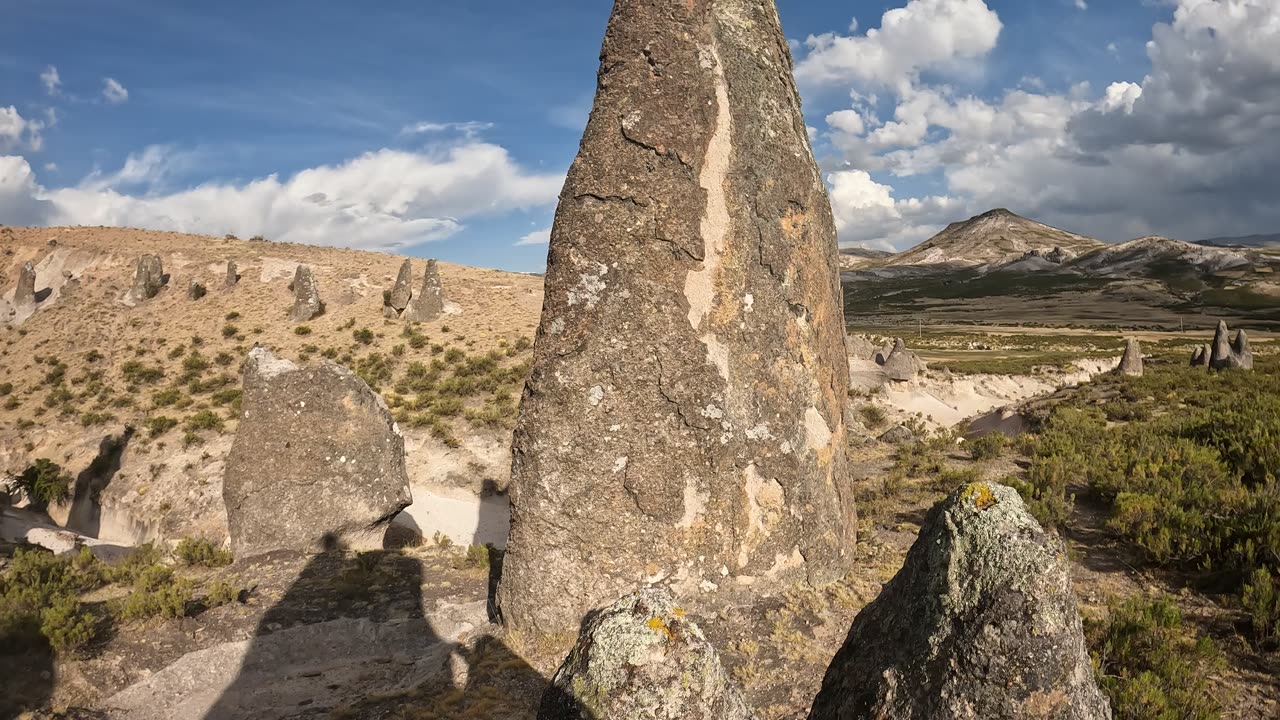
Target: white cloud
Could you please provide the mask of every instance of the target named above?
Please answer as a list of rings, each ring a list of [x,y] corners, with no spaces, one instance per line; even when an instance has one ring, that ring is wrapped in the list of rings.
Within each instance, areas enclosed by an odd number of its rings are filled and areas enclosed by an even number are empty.
[[[126,102],[129,96],[128,90],[119,82],[113,78],[104,78],[104,86],[102,92],[103,96],[108,103],[113,104],[120,104]]]
[[[43,146],[43,139],[42,132],[46,126],[45,122],[34,119],[25,119],[14,106],[0,107],[0,153],[24,147],[33,151],[39,151]]]
[[[458,132],[468,138],[474,137],[484,131],[493,128],[494,124],[490,122],[469,121],[465,122],[438,123],[434,122],[420,122],[401,128],[401,134],[426,134],[450,132]]]
[[[1083,11],[1088,9],[1088,4],[1086,0],[1075,0],[1074,4],[1076,8]]]
[[[50,172],[57,172],[58,168],[57,164],[53,162],[47,162],[44,166],[44,170]]]
[[[58,70],[54,65],[49,65],[39,76],[41,81],[45,88],[48,95],[53,96],[60,94],[61,82]]]
[[[549,244],[551,232],[551,228],[545,228],[545,229],[534,231],[523,236],[515,245],[518,246],[543,245]]]
[[[922,71],[950,69],[962,63],[983,58],[995,47],[1002,25],[997,15],[981,0],[910,0],[906,6],[884,12],[879,29],[868,29],[864,35],[855,35],[857,24],[851,24],[850,35],[825,34],[808,37],[805,42],[808,52],[797,64],[795,74],[800,84],[814,86],[852,83],[862,87],[902,87],[913,82]]]
[[[827,177],[837,230],[842,244],[857,244],[886,249],[905,247],[919,243],[932,234],[930,228],[935,224],[948,222],[964,209],[958,201],[945,197],[931,197],[923,199],[894,200],[891,187],[875,182],[867,172],[859,170],[846,170],[830,173]]]
[[[532,174],[516,163],[502,147],[484,143],[468,142],[420,153],[383,149],[342,163],[306,169],[283,181],[274,175],[240,184],[213,182],[177,191],[156,191],[192,156],[165,148],[150,148],[128,159],[118,172],[93,174],[78,186],[58,189],[40,188],[24,158],[8,156],[0,166],[0,214],[21,213],[27,223],[128,226],[218,235],[229,232],[245,236],[259,234],[282,241],[361,248],[395,247],[442,239],[460,230],[468,218],[495,215],[554,204],[564,175]],[[127,188],[145,188],[147,192],[129,193]]]
[[[968,214],[1000,206],[1064,227],[1115,241],[1153,232],[1188,238],[1268,232],[1280,227],[1280,206],[1274,202],[1274,177],[1280,166],[1280,53],[1280,6],[1272,0],[1178,0],[1171,22],[1155,25],[1147,50],[1152,70],[1140,83],[1117,81],[1098,94],[1082,83],[1059,95],[1031,86],[989,99],[964,96],[945,86],[929,86],[915,76],[893,90],[892,114],[882,117],[857,100],[853,106],[864,127],[845,121],[844,111],[831,114],[823,135],[849,165],[881,174],[878,179],[926,174],[941,181],[949,205]],[[911,200],[894,199],[892,188],[865,177],[858,192],[838,188],[833,175],[832,196],[844,238],[876,232],[900,248],[912,237],[966,216],[963,212],[948,218],[906,211]],[[851,88],[855,97],[882,85],[856,77]]]

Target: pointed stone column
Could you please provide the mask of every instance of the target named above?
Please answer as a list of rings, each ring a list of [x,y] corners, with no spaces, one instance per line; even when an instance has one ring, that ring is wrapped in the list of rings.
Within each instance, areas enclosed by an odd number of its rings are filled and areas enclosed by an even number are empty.
[[[160,291],[164,284],[164,273],[161,259],[155,255],[142,255],[135,265],[135,274],[131,294],[132,298],[136,301],[143,301],[155,297]]]
[[[406,259],[400,268],[395,283],[388,296],[388,306],[398,312],[404,310],[409,303],[412,295],[412,272],[411,261]]]
[[[36,273],[32,262],[26,261],[20,270],[13,300],[14,307],[26,307],[35,305],[35,287]]]
[[[299,265],[295,273],[295,277],[292,283],[295,301],[290,313],[290,319],[296,322],[305,322],[323,313],[324,305],[320,298],[317,281],[311,268],[305,265]]]
[[[429,258],[419,291],[410,300],[401,317],[406,321],[417,322],[430,322],[440,317],[443,313],[444,302],[442,287],[437,261]]]
[[[806,579],[818,585],[844,575],[854,549],[855,516],[845,474],[843,406],[848,382],[834,224],[824,184],[813,158],[792,77],[792,59],[773,3],[766,0],[617,0],[604,40],[595,106],[561,196],[550,243],[543,314],[513,444],[513,523],[498,598],[505,623],[537,632],[575,631],[586,612],[646,585],[670,585],[685,608],[710,610]]]

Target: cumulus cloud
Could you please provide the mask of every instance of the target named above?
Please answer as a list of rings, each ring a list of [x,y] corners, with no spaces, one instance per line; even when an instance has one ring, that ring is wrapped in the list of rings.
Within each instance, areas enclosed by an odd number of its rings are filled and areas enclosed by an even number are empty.
[[[406,152],[386,149],[368,153],[341,164],[314,167],[284,180],[274,175],[240,184],[213,182],[186,189],[156,191],[189,157],[170,148],[150,148],[128,159],[118,172],[92,174],[77,186],[50,190],[37,185],[25,158],[7,157],[0,165],[0,214],[21,213],[26,224],[69,224],[129,226],[207,234],[262,235],[283,241],[362,248],[384,248],[411,245],[445,238],[462,228],[467,219],[545,206],[554,203],[564,176],[527,172],[501,147],[485,143],[469,142],[424,152]]]
[[[122,104],[128,100],[129,94],[128,90],[119,82],[113,78],[108,77],[104,79],[104,84],[102,92],[104,99],[111,104]]]
[[[842,244],[862,245],[882,249],[893,249],[917,244],[932,234],[928,229],[935,224],[948,222],[965,209],[959,201],[946,197],[931,197],[919,199],[894,200],[892,187],[874,181],[867,172],[859,170],[844,170],[830,173],[827,177],[836,225]]]
[[[1156,232],[1186,238],[1271,231],[1280,226],[1280,206],[1274,202],[1274,175],[1280,167],[1280,53],[1280,6],[1272,0],[1177,0],[1171,22],[1155,25],[1147,50],[1152,70],[1140,83],[1118,81],[1096,94],[1083,83],[1060,95],[1037,88],[1009,90],[994,98],[977,98],[912,77],[891,91],[892,112],[878,113],[875,105],[858,99],[880,86],[866,77],[852,84],[854,108],[829,115],[824,136],[849,165],[892,177],[931,175],[946,188],[946,205],[934,199],[920,199],[921,207],[949,207],[975,212],[1003,205],[1040,220],[1114,241]],[[892,198],[892,188],[867,178],[841,177],[861,190],[841,192],[832,176],[832,199],[842,226],[842,240],[852,239],[849,228],[878,228],[900,249],[911,237],[938,230],[949,219],[907,212],[911,200]]]
[[[459,132],[469,139],[495,126],[490,122],[468,121],[464,122],[439,123],[435,122],[420,122],[401,128],[401,134],[426,134],[452,132]]]
[[[0,107],[0,152],[23,148],[38,151],[43,147],[43,139],[42,132],[46,126],[46,122],[36,119],[28,119],[23,117],[14,106]],[[57,116],[50,115],[51,120]]]
[[[924,71],[950,69],[964,62],[982,58],[995,47],[1002,25],[997,15],[981,0],[911,0],[905,7],[892,9],[883,14],[879,28],[871,28],[862,35],[856,34],[858,26],[856,20],[850,25],[849,36],[830,33],[809,36],[804,43],[807,53],[795,68],[796,79],[803,85],[817,86],[853,83],[862,87],[901,87],[912,82]]]
[[[522,236],[515,246],[545,245],[549,244],[551,232],[552,228],[547,228],[535,231]]]
[[[60,94],[61,82],[58,70],[55,66],[51,65],[38,75],[48,95],[52,96],[56,96]]]

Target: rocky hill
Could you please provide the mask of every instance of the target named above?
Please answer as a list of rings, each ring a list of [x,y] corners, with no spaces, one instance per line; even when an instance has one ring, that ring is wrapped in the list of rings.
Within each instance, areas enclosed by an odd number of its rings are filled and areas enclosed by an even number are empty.
[[[415,533],[440,531],[463,543],[504,539],[510,433],[542,300],[542,280],[534,276],[440,263],[445,313],[433,322],[413,323],[384,318],[384,292],[392,288],[404,257],[351,250],[125,229],[80,227],[0,230],[0,474],[21,472],[38,458],[51,459],[76,478],[72,496],[49,514],[86,534],[122,544],[196,536],[225,537],[220,478],[237,424],[241,363],[256,344],[303,364],[332,359],[353,369],[384,396],[405,435],[414,496],[452,510],[429,517],[422,502],[405,513],[404,525]],[[313,270],[325,311],[302,324],[288,319],[294,301],[290,285],[300,262]],[[131,296],[135,262],[146,253],[161,258],[164,284],[154,298],[139,300]],[[24,264],[34,269],[34,302],[14,302]],[[234,261],[239,282],[227,285],[227,261]],[[427,263],[412,261],[415,290]]]
[[[864,266],[872,262],[882,260],[892,256],[893,252],[860,247],[840,248],[838,259],[841,270],[850,270]]]
[[[915,247],[886,259],[880,265],[886,267],[913,266],[941,266],[945,268],[962,268],[984,266],[997,266],[1017,261],[1033,253],[1055,256],[1059,262],[1104,247],[1100,241],[1033,221],[1001,208],[992,210],[964,221],[953,223],[932,238]]]

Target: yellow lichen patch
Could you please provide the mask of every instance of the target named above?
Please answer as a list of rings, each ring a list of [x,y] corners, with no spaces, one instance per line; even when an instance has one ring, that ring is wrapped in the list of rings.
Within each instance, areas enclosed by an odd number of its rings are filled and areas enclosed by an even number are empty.
[[[647,621],[646,626],[653,630],[664,634],[668,640],[672,640],[674,636],[668,624],[660,617],[653,617]]]
[[[980,510],[984,510],[994,505],[997,501],[988,484],[984,482],[979,482],[968,485],[962,493],[961,498],[964,501],[972,500],[975,507]]]
[[[678,617],[683,618],[686,614],[684,609],[677,607],[678,608],[673,608],[672,613]]]

